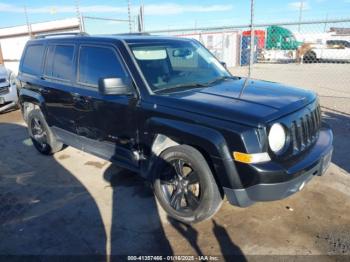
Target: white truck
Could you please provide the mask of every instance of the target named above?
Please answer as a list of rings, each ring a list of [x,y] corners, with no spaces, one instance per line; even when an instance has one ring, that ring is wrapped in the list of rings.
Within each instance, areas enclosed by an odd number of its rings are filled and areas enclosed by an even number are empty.
[[[305,53],[303,57],[303,63],[313,63],[321,61],[336,62],[350,62],[350,41],[344,40],[327,40],[325,45],[317,44],[309,46],[311,47]]]

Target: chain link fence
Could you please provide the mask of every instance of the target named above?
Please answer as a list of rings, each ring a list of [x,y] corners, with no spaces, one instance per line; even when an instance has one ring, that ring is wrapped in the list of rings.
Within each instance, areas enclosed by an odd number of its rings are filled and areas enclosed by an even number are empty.
[[[309,89],[316,91],[325,102],[326,107],[339,109],[343,112],[350,113],[350,108],[347,104],[350,97],[350,19],[339,19],[337,20],[328,20],[304,22],[279,23],[254,25],[254,63],[250,65],[251,43],[251,30],[249,25],[209,28],[158,30],[149,33],[161,35],[168,35],[186,38],[194,38],[203,44],[221,61],[225,62],[230,71],[237,76],[247,77],[250,69],[251,78],[277,82]]]
[[[82,26],[82,31],[86,32],[90,34],[110,34],[125,33],[131,31],[136,33],[137,27],[136,18],[130,20],[126,19],[120,19],[105,17],[101,17],[82,15],[80,19],[80,22]]]

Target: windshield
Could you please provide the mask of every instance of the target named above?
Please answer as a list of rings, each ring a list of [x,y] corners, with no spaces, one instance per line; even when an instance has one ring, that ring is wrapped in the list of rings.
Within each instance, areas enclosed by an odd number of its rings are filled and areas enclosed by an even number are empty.
[[[172,40],[165,43],[149,44],[142,44],[132,45],[131,49],[136,60],[143,74],[151,89],[155,92],[171,90],[175,88],[190,88],[204,86],[220,79],[231,78],[230,74],[223,66],[209,51],[199,44],[194,42],[177,40]]]

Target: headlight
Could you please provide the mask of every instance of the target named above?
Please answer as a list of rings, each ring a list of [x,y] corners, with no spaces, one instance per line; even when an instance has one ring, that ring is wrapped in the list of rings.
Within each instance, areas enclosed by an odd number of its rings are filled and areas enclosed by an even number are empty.
[[[11,74],[9,78],[9,84],[11,85],[15,85],[16,83],[16,76],[13,74]]]
[[[281,152],[284,148],[286,144],[286,135],[284,127],[280,124],[278,123],[274,123],[270,129],[268,137],[269,144],[270,148],[273,152],[277,154]]]

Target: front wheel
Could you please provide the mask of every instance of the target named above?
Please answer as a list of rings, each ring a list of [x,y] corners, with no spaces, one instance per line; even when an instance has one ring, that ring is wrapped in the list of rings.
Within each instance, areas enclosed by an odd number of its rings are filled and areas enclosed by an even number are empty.
[[[154,188],[155,194],[160,204],[169,215],[174,218],[185,223],[194,223],[202,221],[209,218],[215,214],[220,207],[222,202],[222,196],[208,164],[202,154],[194,148],[186,145],[179,145],[167,149],[159,156],[154,174]]]
[[[311,51],[309,51],[304,55],[303,60],[303,62],[306,63],[314,63],[318,62],[318,60],[315,52]]]

